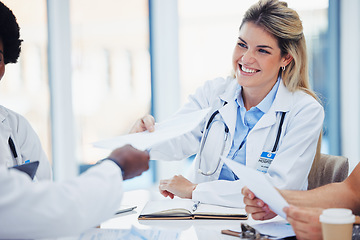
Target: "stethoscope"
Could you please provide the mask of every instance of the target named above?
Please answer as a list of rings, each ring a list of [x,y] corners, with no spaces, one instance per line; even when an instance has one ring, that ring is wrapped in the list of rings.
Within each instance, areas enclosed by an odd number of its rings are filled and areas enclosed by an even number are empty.
[[[216,116],[219,112],[219,110],[216,110],[210,117],[207,123],[204,133],[200,148],[198,155],[199,155],[199,161],[198,168],[197,172],[205,176],[210,176],[216,173],[221,163],[221,156],[223,155],[225,147],[225,144],[228,138],[229,133],[229,129],[225,123],[226,122],[223,122],[225,129],[224,139],[220,156],[219,157],[215,170],[206,172],[201,171],[201,157],[208,134],[213,121]],[[282,113],[276,139],[273,147],[272,152],[275,152],[278,146],[282,129],[282,127],[284,119],[286,112],[282,112]],[[239,147],[238,151],[239,150],[241,149],[245,141],[243,141]],[[226,102],[223,104],[225,105],[228,103]]]

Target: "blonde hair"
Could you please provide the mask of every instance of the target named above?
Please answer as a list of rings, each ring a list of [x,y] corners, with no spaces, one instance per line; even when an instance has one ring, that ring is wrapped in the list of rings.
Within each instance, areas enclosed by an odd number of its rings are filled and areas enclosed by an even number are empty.
[[[279,74],[282,78],[285,85],[289,91],[293,92],[297,90],[301,90],[312,96],[320,102],[320,101],[316,95],[311,89],[309,81],[308,63],[305,36],[304,38],[302,23],[296,11],[288,7],[286,2],[282,2],[277,0],[260,0],[259,2],[253,5],[247,10],[241,23],[240,28],[247,22],[251,22],[263,28],[277,39],[282,56],[289,54],[293,57],[292,61],[286,66],[285,71],[279,70]]]
[[[279,70],[279,72],[285,85],[289,91],[293,92],[297,90],[301,90],[312,96],[320,103],[322,102],[311,89],[309,81],[309,77],[307,53],[305,37],[304,36],[302,23],[298,14],[295,10],[289,8],[286,2],[275,0],[260,0],[259,2],[251,6],[244,15],[240,28],[247,22],[251,22],[263,28],[277,39],[282,57],[288,54],[293,57],[292,61],[286,66],[285,71]],[[318,140],[316,152],[312,167],[312,172],[320,157],[322,134],[321,132]]]

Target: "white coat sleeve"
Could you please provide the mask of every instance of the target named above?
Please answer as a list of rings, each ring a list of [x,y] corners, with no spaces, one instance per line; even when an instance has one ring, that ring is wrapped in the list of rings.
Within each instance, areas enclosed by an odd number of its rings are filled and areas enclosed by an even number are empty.
[[[206,120],[209,116],[199,125],[195,129],[188,133],[176,138],[166,142],[158,144],[152,147],[150,154],[152,160],[181,160],[187,157],[194,155],[199,149],[199,145],[201,140],[202,134]],[[196,90],[195,94],[190,95],[188,98],[188,102],[177,111],[174,115],[175,116],[192,112],[211,107],[216,107],[213,102],[219,102],[219,95],[224,92],[224,91],[231,81],[230,79],[217,78],[213,80],[208,81],[201,87]],[[220,104],[219,107],[223,105]],[[209,115],[213,114],[211,112]]]
[[[9,170],[4,167],[0,167],[0,234],[1,238],[10,239],[25,239],[47,238],[67,236],[78,234],[89,228],[94,227],[103,221],[111,217],[120,205],[122,194],[122,177],[120,168],[114,163],[110,161],[105,161],[100,164],[91,168],[79,177],[66,181],[57,183],[49,181],[32,182],[29,177],[25,174],[16,170]]]

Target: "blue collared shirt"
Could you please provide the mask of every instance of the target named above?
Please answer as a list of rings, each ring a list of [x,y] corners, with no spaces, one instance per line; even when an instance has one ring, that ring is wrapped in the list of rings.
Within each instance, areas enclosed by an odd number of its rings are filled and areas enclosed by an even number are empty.
[[[261,102],[256,106],[251,108],[250,110],[246,111],[241,92],[243,88],[239,85],[237,90],[235,94],[235,101],[237,105],[237,119],[235,128],[235,132],[231,148],[229,153],[227,157],[232,159],[242,164],[246,165],[246,143],[247,137],[249,133],[261,118],[270,108],[276,96],[277,91],[280,83],[280,77],[277,81],[271,90]],[[222,168],[219,176],[219,180],[226,180],[233,181],[238,179],[228,167],[224,164]]]

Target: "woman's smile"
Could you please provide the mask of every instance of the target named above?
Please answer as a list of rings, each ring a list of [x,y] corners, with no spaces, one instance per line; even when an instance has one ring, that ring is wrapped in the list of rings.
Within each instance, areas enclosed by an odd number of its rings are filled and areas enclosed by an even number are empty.
[[[260,71],[260,70],[248,67],[243,66],[245,65],[238,64],[238,69],[239,73],[247,76],[251,76],[255,74]]]

